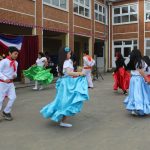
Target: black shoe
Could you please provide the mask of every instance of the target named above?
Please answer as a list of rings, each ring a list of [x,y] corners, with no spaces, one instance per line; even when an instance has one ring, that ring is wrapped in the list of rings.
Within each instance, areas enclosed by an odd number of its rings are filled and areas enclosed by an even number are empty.
[[[128,94],[127,91],[123,91],[125,92],[122,94],[127,95]]]
[[[88,87],[89,89],[93,89],[93,87]]]
[[[13,119],[11,115],[11,113],[5,113],[3,110],[3,116],[5,120],[12,121]]]

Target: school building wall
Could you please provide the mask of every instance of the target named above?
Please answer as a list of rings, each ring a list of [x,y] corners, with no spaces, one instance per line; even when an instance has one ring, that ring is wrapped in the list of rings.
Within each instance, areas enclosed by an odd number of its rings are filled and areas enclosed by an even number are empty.
[[[137,49],[138,47],[144,56],[146,54],[146,50],[145,43],[146,38],[150,38],[149,30],[150,30],[150,21],[146,22],[145,19],[146,14],[145,16],[146,5],[145,3],[149,1],[147,0],[125,0],[121,2],[116,2],[112,4],[111,9],[112,12],[111,17],[112,23],[113,21],[113,8],[115,8],[117,6],[124,6],[133,4],[137,4],[137,22],[135,23],[123,23],[118,25],[112,24],[111,41],[111,61],[113,61],[113,54],[112,54],[114,50],[113,43],[114,41],[129,40],[137,40]],[[113,62],[112,63],[113,65]]]
[[[46,41],[47,37],[47,36],[44,31],[49,32],[57,32],[61,34],[64,34],[65,41],[65,45],[69,45],[74,52],[75,37],[87,38],[88,45],[90,52],[90,54],[94,54],[94,47],[95,39],[105,40],[105,25],[99,22],[95,21],[94,14],[95,14],[94,9],[94,0],[91,0],[91,17],[89,18],[84,17],[74,13],[73,0],[68,0],[67,10],[63,10],[55,7],[44,4],[43,4],[42,0],[15,0],[7,1],[2,0],[1,2],[0,0],[0,16],[1,14],[0,25],[1,29],[5,29],[4,30],[0,30],[1,33],[12,34],[34,35],[38,35],[39,39],[39,51],[44,51],[43,46]],[[79,44],[83,46],[80,47],[80,51],[84,50],[83,49],[84,42],[81,40]],[[7,25],[5,26],[11,26],[12,29],[15,28],[15,30],[9,30],[9,28],[1,27],[3,26]],[[96,1],[101,3],[99,4],[104,4],[104,0],[98,0]],[[47,48],[48,43],[45,48],[45,51]],[[51,36],[50,38],[56,38]],[[20,30],[16,29],[19,28]],[[28,30],[23,30],[26,29]]]
[[[112,68],[114,48],[114,41],[127,40],[136,39],[138,43],[138,47],[141,51],[144,56],[145,52],[145,40],[150,38],[150,22],[145,20],[145,5],[144,3],[149,0],[126,0],[119,2],[107,3],[107,25],[95,20],[94,4],[95,0],[91,0],[91,17],[87,18],[74,13],[73,0],[68,0],[68,9],[64,10],[47,5],[42,3],[42,0],[13,0],[9,1],[1,0],[0,3],[0,32],[2,33],[11,34],[38,35],[39,39],[39,51],[44,51],[43,46],[46,41],[46,39],[50,38],[52,42],[56,37],[57,41],[62,40],[63,45],[68,45],[74,51],[75,44],[75,43],[79,43],[80,52],[82,51],[86,41],[91,54],[94,54],[94,45],[96,40],[104,41],[105,45],[105,51],[104,53],[106,69]],[[117,6],[128,5],[133,3],[137,3],[138,7],[138,21],[135,23],[113,24],[113,8]],[[104,0],[97,0],[96,2],[105,6]],[[54,36],[52,32],[57,33],[58,37]],[[45,50],[48,49],[48,43],[45,48]],[[48,32],[51,34],[44,34]],[[75,39],[81,39],[80,41]],[[52,35],[49,37],[47,36]]]

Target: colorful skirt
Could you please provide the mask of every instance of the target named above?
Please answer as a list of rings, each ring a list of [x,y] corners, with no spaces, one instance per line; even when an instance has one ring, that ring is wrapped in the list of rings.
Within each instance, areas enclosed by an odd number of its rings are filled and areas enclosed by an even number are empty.
[[[50,69],[46,69],[42,67],[37,66],[33,66],[28,69],[23,71],[24,76],[31,80],[38,81],[40,84],[47,85],[51,83],[53,79],[53,74],[50,73]]]
[[[125,98],[124,103],[126,107],[126,109],[130,111],[134,111],[138,114],[141,115],[150,114],[150,88],[149,86],[145,81],[143,77],[139,75],[135,76],[135,75],[131,77],[129,91],[129,95]]]
[[[63,77],[58,79],[56,83],[56,91],[57,91],[55,99],[50,103],[42,108],[40,112],[44,118],[49,118],[54,121],[57,122],[61,121],[64,116],[73,116],[81,111],[83,106],[83,102],[89,100],[88,89],[88,84],[86,78],[87,77],[78,77],[74,78],[67,76],[68,77]]]
[[[114,90],[118,90],[118,88],[122,89],[124,91],[128,89],[129,88],[130,78],[130,74],[122,67],[120,68],[119,69],[119,70],[113,74],[114,82],[113,88]]]

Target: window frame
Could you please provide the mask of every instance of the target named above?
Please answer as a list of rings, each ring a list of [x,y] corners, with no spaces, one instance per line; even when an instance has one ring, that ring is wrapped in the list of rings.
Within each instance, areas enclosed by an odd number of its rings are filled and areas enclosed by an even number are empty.
[[[147,20],[146,17],[146,13],[149,13],[150,15],[150,10],[146,10],[146,4],[149,3],[150,3],[150,1],[145,1],[144,4],[144,21],[146,22],[150,22],[150,19]]]
[[[95,21],[100,23],[108,25],[106,24],[108,24],[108,21],[107,18],[108,20],[107,15],[108,15],[107,11],[108,11],[107,7],[103,4],[97,1],[94,1],[94,19]],[[96,16],[96,13],[99,15],[97,16],[101,15],[102,17],[102,21],[98,20],[100,19],[97,20],[95,16]],[[98,7],[98,10],[95,10],[95,6],[97,3]],[[99,11],[99,7],[101,6],[102,10],[102,12]],[[105,21],[104,22],[103,17],[105,17]],[[105,13],[103,10],[105,7]],[[100,17],[98,17],[98,18],[99,18]]]
[[[129,4],[122,5],[116,6],[115,5],[112,9],[112,24],[114,25],[118,25],[131,24],[138,23],[138,17],[139,19],[138,10],[138,6],[139,8],[138,3],[131,3]],[[131,21],[130,19],[131,15],[137,15],[137,21]],[[129,16],[128,21],[129,22],[122,22],[122,17],[124,16]],[[122,13],[122,8],[124,7],[128,7],[128,13]],[[131,6],[136,6],[137,10],[136,12],[131,12]],[[115,8],[119,8],[120,10],[120,14],[114,14],[114,12]],[[120,23],[115,23],[114,20],[115,17],[120,17]]]
[[[84,0],[84,4],[81,4],[79,1],[79,0],[78,1],[77,3],[75,0],[73,0],[73,14],[76,15],[83,17],[87,19],[91,19],[91,0],[89,0],[89,6],[86,6],[85,4],[85,0]],[[84,8],[84,15],[80,14],[79,11],[79,6]],[[75,3],[78,7],[78,12],[74,12],[74,5]],[[88,9],[89,11],[89,17],[87,16],[85,16],[85,9]]]
[[[121,52],[122,50],[122,48],[129,46],[131,46],[133,50],[134,46],[137,46],[138,49],[139,46],[138,39],[122,39],[120,40],[114,40],[112,44],[113,44],[113,48],[112,57],[114,57],[114,48],[121,48]],[[121,42],[121,44],[119,45],[115,45],[115,42]],[[132,44],[126,44],[124,43],[128,41],[132,42],[130,43]],[[138,41],[137,42],[135,45],[134,41]]]
[[[68,13],[68,7],[69,9],[68,4],[68,0],[66,0],[66,8],[60,7],[60,0],[59,1],[59,6],[54,5],[52,4],[52,0],[48,0],[50,1],[50,3],[46,2],[44,2],[44,0],[43,1],[43,5],[46,5],[60,10],[67,11]]]
[[[149,49],[150,49],[150,45],[148,48],[146,45],[147,45],[147,41],[150,41],[150,38],[145,38],[145,45],[144,51],[144,55],[146,55],[146,50]],[[150,55],[149,56],[150,58]]]

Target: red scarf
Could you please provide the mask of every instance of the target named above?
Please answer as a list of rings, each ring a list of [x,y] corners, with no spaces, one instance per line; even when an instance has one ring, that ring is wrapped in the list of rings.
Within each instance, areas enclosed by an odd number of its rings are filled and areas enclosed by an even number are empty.
[[[10,60],[10,67],[13,67],[14,71],[15,73],[17,68],[16,67],[15,60],[13,60],[9,55],[8,57],[6,58]]]

